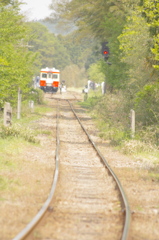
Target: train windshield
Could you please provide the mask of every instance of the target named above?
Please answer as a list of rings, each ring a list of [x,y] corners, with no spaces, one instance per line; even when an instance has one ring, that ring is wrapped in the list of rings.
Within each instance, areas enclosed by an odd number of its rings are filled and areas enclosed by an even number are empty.
[[[53,79],[57,79],[58,77],[58,75],[57,74],[53,74],[52,77]]]
[[[42,78],[47,78],[47,74],[46,73],[42,73]]]

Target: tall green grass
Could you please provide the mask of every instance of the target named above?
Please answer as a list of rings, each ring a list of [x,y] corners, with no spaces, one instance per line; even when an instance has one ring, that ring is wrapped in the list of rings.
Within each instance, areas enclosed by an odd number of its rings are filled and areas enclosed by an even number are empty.
[[[113,94],[107,93],[102,96],[101,93],[92,91],[88,95],[87,100],[79,104],[86,109],[91,114],[95,121],[96,125],[99,130],[99,136],[104,139],[109,141],[110,145],[114,146],[125,154],[141,157],[141,159],[148,159],[153,163],[157,165],[159,164],[159,128],[157,125],[145,126],[140,125],[141,123],[136,122],[136,131],[134,139],[131,135],[130,122],[130,112],[131,106],[120,92]]]

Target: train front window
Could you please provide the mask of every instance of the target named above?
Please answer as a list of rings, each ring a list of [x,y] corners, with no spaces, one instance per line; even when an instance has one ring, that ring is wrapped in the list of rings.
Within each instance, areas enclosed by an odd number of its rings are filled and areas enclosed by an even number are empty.
[[[45,73],[43,73],[42,76],[42,78],[47,78],[47,74]]]
[[[58,75],[57,74],[53,74],[52,78],[55,79],[59,78],[58,77]]]

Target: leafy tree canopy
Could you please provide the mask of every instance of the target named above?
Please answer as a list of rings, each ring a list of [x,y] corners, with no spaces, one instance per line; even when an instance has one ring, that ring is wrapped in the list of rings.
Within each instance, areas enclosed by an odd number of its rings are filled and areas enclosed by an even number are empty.
[[[28,50],[27,44],[29,32],[29,30],[23,20],[23,16],[19,15],[18,5],[10,6],[12,5],[6,7],[1,4],[0,17],[0,73],[1,77],[0,90],[0,105],[2,106],[5,100],[15,104],[17,95],[17,91],[19,87],[23,90],[24,96],[29,90],[29,84],[32,74],[32,65],[34,57]]]
[[[88,69],[88,73],[89,79],[97,83],[100,83],[105,81],[105,74],[101,72],[101,67],[99,63],[100,62],[96,63],[95,63],[89,66],[91,67]]]
[[[29,45],[31,45],[30,51],[34,52],[37,54],[37,58],[35,64],[37,73],[42,67],[54,67],[59,69],[63,69],[66,65],[70,63],[70,58],[68,54],[67,49],[60,42],[54,34],[50,32],[49,31],[46,27],[41,24],[37,22],[30,22],[32,23],[28,23],[30,28],[32,29],[32,38],[29,42]]]
[[[140,7],[140,11],[144,14],[142,15],[146,17],[145,18],[150,29],[150,33],[151,33],[153,39],[153,43],[151,49],[151,50],[154,55],[154,60],[153,67],[157,69],[159,69],[159,2],[154,0],[155,1],[149,0],[145,0],[144,2],[143,0],[143,5]]]
[[[3,5],[7,5],[12,4],[15,2],[12,0],[1,0],[1,4]]]

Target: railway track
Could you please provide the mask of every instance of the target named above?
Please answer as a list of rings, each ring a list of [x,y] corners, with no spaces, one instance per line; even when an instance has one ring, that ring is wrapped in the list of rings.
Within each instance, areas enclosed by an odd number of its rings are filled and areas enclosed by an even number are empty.
[[[57,116],[56,166],[54,176],[53,184],[49,196],[41,209],[34,218],[13,240],[19,240],[26,239],[31,240],[38,239],[59,240],[74,239],[78,240],[113,239],[120,239],[124,240],[128,239],[130,223],[130,211],[126,196],[120,182],[90,137],[76,113],[78,109],[74,109],[70,101],[64,99],[63,95],[60,99],[52,99],[58,103]]]

